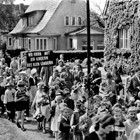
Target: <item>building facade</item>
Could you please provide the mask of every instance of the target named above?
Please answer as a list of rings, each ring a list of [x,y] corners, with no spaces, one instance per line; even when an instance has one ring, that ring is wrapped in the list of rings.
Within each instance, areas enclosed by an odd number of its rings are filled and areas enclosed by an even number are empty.
[[[106,62],[107,66],[112,67],[112,63],[122,65],[123,67],[123,72],[124,70],[126,74],[127,73],[131,72],[131,70],[136,71],[133,69],[137,69],[139,67],[140,55],[140,16],[139,18],[140,12],[140,4],[139,0],[131,0],[133,1],[125,0],[126,1],[120,0],[107,0],[106,3],[104,11],[105,27],[105,51],[104,55],[107,63]]]
[[[37,1],[39,0],[33,0],[33,1],[28,8],[25,13],[21,15],[21,19],[20,20],[14,29],[10,32],[10,36],[8,38],[8,48],[15,49],[19,49],[23,48],[26,50],[30,50],[34,51],[41,50],[65,50],[76,49],[81,50],[85,47],[83,47],[84,43],[80,43],[86,41],[86,34],[88,34],[84,31],[83,33],[84,23],[84,22],[86,18],[86,4],[85,0],[43,0]],[[93,29],[95,30],[91,35],[93,39],[92,42],[93,49],[98,47],[97,43],[98,44],[103,46],[103,40],[104,34],[102,29]],[[77,34],[75,30],[81,30],[81,32]]]

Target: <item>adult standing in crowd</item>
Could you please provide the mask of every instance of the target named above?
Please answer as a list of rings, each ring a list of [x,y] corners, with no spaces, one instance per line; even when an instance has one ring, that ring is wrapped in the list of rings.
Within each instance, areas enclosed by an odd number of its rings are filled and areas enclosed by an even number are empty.
[[[127,89],[128,89],[128,91],[131,95],[129,96],[133,96],[135,99],[135,100],[139,99],[138,93],[140,92],[140,70],[138,69],[135,75],[133,75],[131,79]]]
[[[95,82],[94,83],[94,89],[93,89],[95,94],[99,94],[99,85],[100,85],[102,80],[101,77],[101,71],[97,68],[99,68],[99,66],[98,62],[95,62],[92,69],[91,76],[92,80],[94,80],[98,78],[101,78],[99,79]]]
[[[36,94],[37,88],[37,76],[36,78],[37,71],[34,67],[31,71],[31,74],[29,78],[29,85],[30,91],[31,101],[32,103],[34,99]]]
[[[64,60],[60,59],[58,62],[58,66],[56,66],[56,71],[57,69],[60,74],[61,72],[64,67]]]
[[[74,79],[74,78],[73,74],[70,72],[70,68],[67,64],[65,67],[65,71],[61,73],[60,78],[63,78],[64,79],[66,83],[66,86],[70,91],[73,85]]]
[[[53,70],[53,66],[45,66],[47,67],[42,67],[41,69],[40,76],[43,81],[46,87],[47,85],[48,87],[48,84],[50,76],[52,76]]]
[[[18,69],[18,63],[15,56],[14,58],[13,56],[13,59],[10,64],[10,68],[12,68],[14,74]]]

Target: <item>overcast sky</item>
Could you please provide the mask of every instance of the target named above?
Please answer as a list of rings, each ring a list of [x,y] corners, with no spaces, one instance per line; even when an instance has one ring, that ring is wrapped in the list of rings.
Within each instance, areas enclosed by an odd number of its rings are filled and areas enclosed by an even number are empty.
[[[101,9],[102,10],[103,10],[105,3],[106,0],[90,0],[91,4],[91,7],[94,11],[99,12],[99,7],[98,9],[96,5],[95,7],[96,3]],[[24,4],[28,4],[28,5],[34,0],[15,0],[15,4],[24,3]],[[40,0],[38,0],[38,1],[39,1]]]

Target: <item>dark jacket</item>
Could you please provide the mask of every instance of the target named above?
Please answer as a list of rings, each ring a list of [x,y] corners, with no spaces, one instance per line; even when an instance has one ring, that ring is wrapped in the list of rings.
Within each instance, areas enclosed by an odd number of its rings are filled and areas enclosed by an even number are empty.
[[[73,100],[68,98],[69,99],[65,99],[64,102],[68,105],[66,106],[72,110],[74,110],[75,104],[74,106],[74,101]]]
[[[66,121],[66,119],[62,117],[60,122],[58,136],[58,140],[69,140],[70,136],[70,121],[68,118]]]
[[[85,140],[100,140],[97,134],[95,133],[97,132],[93,132],[89,134],[85,137]]]
[[[85,140],[100,140],[97,134],[95,133],[97,132],[93,132],[91,133],[85,137]],[[108,133],[110,134],[104,135],[104,139],[102,140],[115,140],[115,133],[113,132]]]
[[[135,74],[131,79],[129,84],[127,88],[130,93],[134,96],[138,96],[137,95],[140,90],[136,87],[140,87],[140,82],[136,76]]]

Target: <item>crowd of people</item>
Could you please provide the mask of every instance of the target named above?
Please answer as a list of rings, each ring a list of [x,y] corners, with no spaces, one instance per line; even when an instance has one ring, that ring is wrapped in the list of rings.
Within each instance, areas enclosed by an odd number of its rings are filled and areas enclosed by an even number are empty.
[[[7,113],[7,118],[17,125],[22,131],[26,131],[26,126],[24,122],[29,120],[31,116],[36,120],[37,129],[42,131],[44,133],[49,133],[51,138],[52,137],[58,140],[140,140],[140,123],[139,125],[140,117],[140,72],[139,68],[135,73],[129,75],[127,86],[122,82],[122,78],[116,65],[112,65],[112,69],[107,69],[105,77],[99,69],[99,62],[93,62],[90,75],[87,74],[81,64],[80,60],[73,63],[65,62],[62,54],[56,66],[52,66],[42,67],[40,71],[38,68],[27,69],[26,65],[26,61],[22,61],[19,68],[16,58],[12,58],[11,64],[7,64],[5,58],[1,58],[0,71],[0,90],[1,100],[0,98],[1,116]],[[88,86],[90,80],[90,91],[89,93]],[[46,126],[48,123],[48,129]]]

